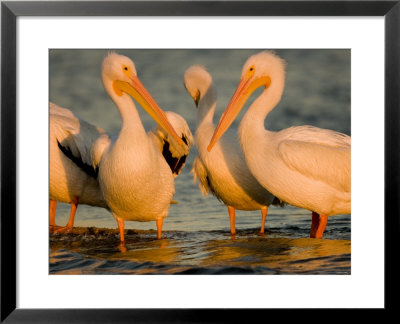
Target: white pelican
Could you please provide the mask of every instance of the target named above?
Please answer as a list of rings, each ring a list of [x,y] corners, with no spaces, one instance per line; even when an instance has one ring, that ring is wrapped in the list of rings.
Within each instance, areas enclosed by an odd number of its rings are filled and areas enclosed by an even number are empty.
[[[184,79],[184,83],[188,92],[194,100],[197,108],[197,129],[195,135],[195,141],[198,151],[198,155],[195,159],[193,165],[194,180],[198,179],[200,188],[203,194],[207,194],[211,193],[224,203],[228,208],[230,219],[231,234],[235,235],[235,210],[261,210],[261,228],[260,232],[264,234],[264,225],[269,205],[272,203],[279,204],[278,200],[258,183],[258,181],[251,174],[247,166],[235,135],[235,132],[231,131],[229,135],[222,138],[215,146],[213,151],[208,152],[207,147],[215,130],[213,119],[216,106],[216,91],[211,76],[203,67],[195,65],[191,67],[185,72]]]
[[[121,247],[125,247],[124,234],[124,220],[137,221],[156,221],[157,227],[157,237],[161,238],[163,220],[168,214],[169,207],[175,192],[174,179],[170,167],[160,151],[160,147],[145,130],[130,95],[136,100],[166,132],[175,152],[183,154],[188,152],[188,147],[169,123],[165,114],[138,79],[134,63],[127,57],[111,52],[104,60],[102,66],[102,79],[105,90],[119,110],[122,120],[122,128],[117,139],[112,139],[106,135],[101,135],[91,149],[93,165],[99,169],[98,179],[103,196],[118,224],[120,235]]]
[[[60,107],[53,103],[50,103],[49,128],[49,151],[50,155],[49,168],[49,187],[50,209],[49,213],[50,221],[49,223],[51,232],[65,232],[70,231],[73,227],[75,215],[78,203],[107,208],[107,205],[102,196],[97,179],[97,172],[92,168],[92,164],[90,156],[90,149],[95,140],[105,132],[101,129],[90,124],[76,117],[70,110]],[[55,216],[57,201],[71,204],[70,218],[66,226],[56,229]]]
[[[252,93],[259,87],[263,86],[264,90],[248,109],[240,124],[239,131],[240,143],[247,164],[251,172],[261,185],[282,200],[292,205],[312,211],[312,224],[309,237],[322,238],[328,216],[338,214],[351,213],[351,138],[347,135],[333,131],[310,126],[293,127],[277,132],[267,131],[264,126],[264,121],[269,112],[277,105],[281,98],[284,89],[285,69],[285,63],[281,58],[270,52],[262,52],[250,57],[243,66],[240,82],[218,125],[208,148],[209,151],[228,128]]]
[[[77,117],[69,110],[50,103],[50,135],[49,139],[50,155],[50,228],[52,232],[67,232],[73,228],[75,215],[78,204],[85,204],[109,209],[101,192],[97,178],[98,170],[93,167],[90,151],[92,144],[102,135],[108,136],[105,131],[88,123]],[[185,120],[179,115],[170,111],[166,112],[168,120],[181,137],[187,144],[187,152],[181,153],[174,150],[174,146],[170,145],[168,134],[157,125],[153,130],[148,133],[161,152],[169,165],[174,178],[180,173],[185,163],[188,151],[193,140],[190,130]],[[67,226],[56,229],[55,214],[57,201],[71,204],[70,217]]]

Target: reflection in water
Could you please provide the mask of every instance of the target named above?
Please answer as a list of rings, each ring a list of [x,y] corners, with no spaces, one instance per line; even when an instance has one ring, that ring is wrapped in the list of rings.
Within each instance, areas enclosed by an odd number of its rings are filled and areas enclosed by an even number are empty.
[[[118,249],[118,234],[113,230],[103,230],[96,235],[84,233],[81,228],[77,228],[78,234],[52,236],[50,242],[50,273],[55,274],[236,274],[293,274],[297,273],[306,274],[350,274],[350,261],[351,245],[349,240],[321,240],[305,238],[289,238],[280,236],[276,233],[268,233],[264,236],[258,234],[256,229],[243,232],[232,239],[229,233],[221,231],[207,232],[165,232],[163,239],[157,240],[153,231],[129,231],[126,237],[127,241],[127,252],[121,253]]]
[[[338,262],[330,264],[329,260],[333,260],[340,256],[343,260],[343,267],[349,266],[350,256],[350,242],[339,240],[315,240],[303,238],[299,239],[277,238],[261,238],[253,237],[230,241],[218,241],[210,242],[207,247],[209,251],[209,257],[203,261],[205,265],[217,264],[221,266],[226,265],[234,265],[240,267],[258,267],[262,266],[282,272],[300,272],[314,271],[324,266],[326,271],[331,267],[338,268]]]

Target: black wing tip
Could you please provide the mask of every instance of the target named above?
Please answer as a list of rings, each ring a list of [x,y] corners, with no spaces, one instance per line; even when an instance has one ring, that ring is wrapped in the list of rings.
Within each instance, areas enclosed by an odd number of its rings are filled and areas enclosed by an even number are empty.
[[[179,175],[179,174],[183,167],[185,163],[187,156],[188,155],[183,155],[182,157],[178,158],[173,157],[170,150],[169,151],[170,143],[164,140],[162,155],[163,155],[167,163],[170,167],[173,174]],[[185,142],[186,144],[186,140],[182,138]]]
[[[65,156],[71,160],[78,167],[88,175],[94,178],[95,179],[97,179],[99,170],[98,167],[94,168],[91,166],[83,162],[83,160],[79,157],[74,156],[70,148],[63,146],[57,139],[57,143],[59,148]]]

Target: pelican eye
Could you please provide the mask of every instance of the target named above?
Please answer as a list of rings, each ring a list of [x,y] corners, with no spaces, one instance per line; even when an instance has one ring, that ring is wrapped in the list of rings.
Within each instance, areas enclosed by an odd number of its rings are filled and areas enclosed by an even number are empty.
[[[248,77],[252,77],[253,76],[255,72],[255,68],[254,65],[250,67],[249,68],[247,72]]]
[[[125,66],[124,69],[126,71],[128,71],[128,67]]]

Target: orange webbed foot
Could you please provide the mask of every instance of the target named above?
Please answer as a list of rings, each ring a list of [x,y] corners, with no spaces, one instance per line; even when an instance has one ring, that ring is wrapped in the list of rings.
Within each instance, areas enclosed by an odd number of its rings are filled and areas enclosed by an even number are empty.
[[[58,228],[53,230],[53,233],[51,234],[66,234],[72,232],[73,227],[66,225],[68,226],[61,227],[57,226]]]
[[[122,253],[128,252],[127,251],[127,247],[126,249],[125,241],[121,241],[119,245],[118,246],[119,251]]]

